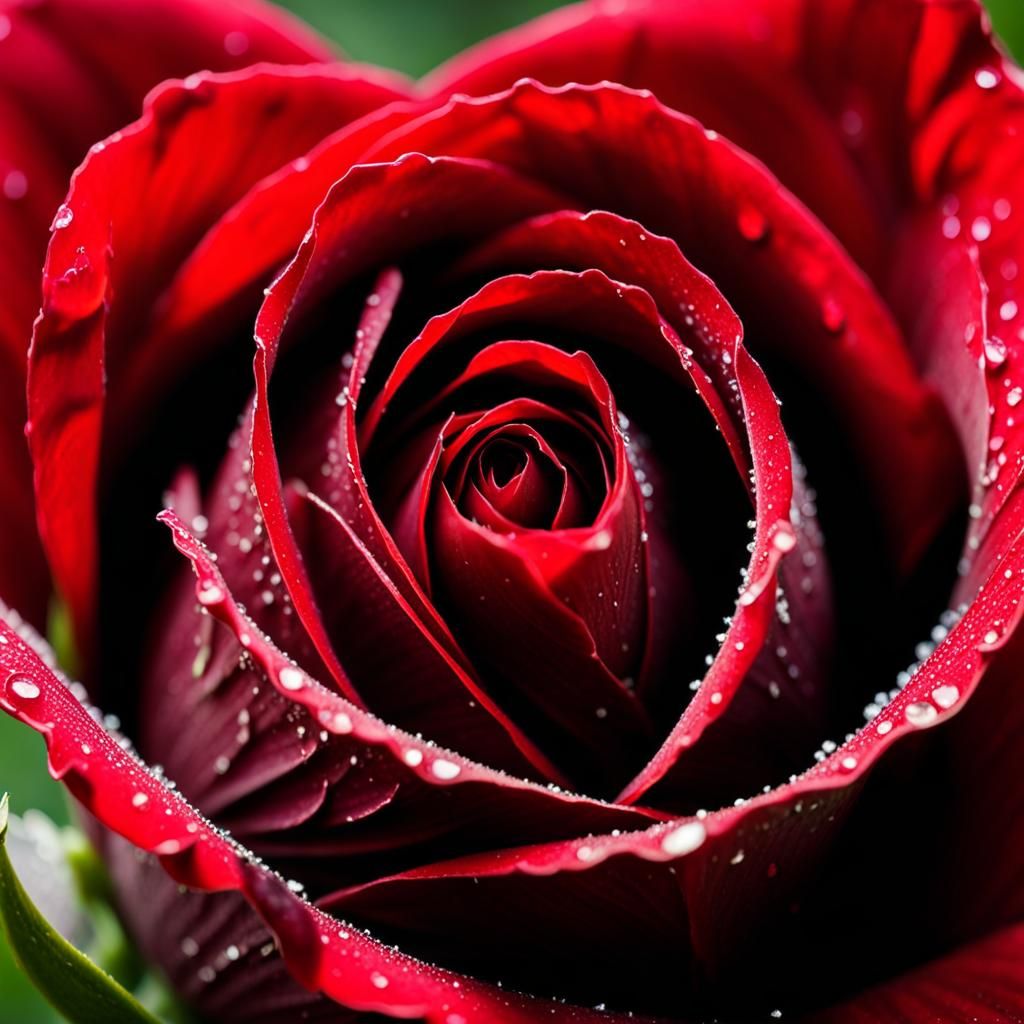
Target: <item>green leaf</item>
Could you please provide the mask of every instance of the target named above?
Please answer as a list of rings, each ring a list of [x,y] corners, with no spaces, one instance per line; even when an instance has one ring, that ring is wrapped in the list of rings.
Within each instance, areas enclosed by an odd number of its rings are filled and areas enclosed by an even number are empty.
[[[73,1024],[159,1024],[158,1020],[118,983],[102,971],[51,927],[34,906],[18,880],[5,848],[8,819],[8,798],[5,793],[0,799],[0,921],[14,955],[21,968],[50,1003]]]

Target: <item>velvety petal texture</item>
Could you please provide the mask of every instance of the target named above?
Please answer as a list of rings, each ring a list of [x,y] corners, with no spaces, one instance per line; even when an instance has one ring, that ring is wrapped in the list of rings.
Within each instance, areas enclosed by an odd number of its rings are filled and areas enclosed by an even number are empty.
[[[260,0],[159,2],[137,5],[111,0],[48,0],[45,4],[10,2],[0,5],[0,272],[5,297],[0,318],[1,402],[0,484],[5,497],[0,514],[0,595],[39,625],[44,619],[50,586],[36,533],[30,466],[22,436],[25,417],[25,357],[39,305],[39,277],[50,224],[67,191],[68,177],[92,145],[137,117],[145,94],[162,80],[208,69],[221,72],[262,61],[296,64],[332,59],[333,49],[308,28]]]
[[[1024,601],[1019,275],[1021,73],[991,45],[976,0],[599,1],[563,9],[463,54],[421,82],[327,58],[309,38],[263,11],[230,5],[210,14],[194,47],[210,67],[153,89],[139,119],[104,139],[92,109],[106,86],[77,65],[109,65],[112,91],[140,100],[144,67],[111,55],[135,31],[162,70],[199,2],[122,21],[115,3],[20,8],[11,29],[50,49],[51,17],[75,29],[40,106],[71,96],[89,149],[54,217],[28,366],[28,429],[41,540],[76,630],[89,698],[120,717],[138,758],[12,611],[0,627],[0,706],[46,736],[52,769],[90,811],[128,929],[198,1015],[224,1021],[420,1019],[441,1024],[602,1020],[1013,1021],[1024,1015],[1020,668]],[[30,209],[36,176],[62,194],[66,167],[48,163],[4,182],[11,213]],[[0,544],[21,545],[25,508]],[[14,104],[11,139],[29,140]]]

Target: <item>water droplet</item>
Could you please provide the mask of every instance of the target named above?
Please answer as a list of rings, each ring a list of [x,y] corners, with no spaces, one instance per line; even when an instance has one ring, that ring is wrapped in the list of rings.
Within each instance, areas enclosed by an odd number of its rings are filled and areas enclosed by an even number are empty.
[[[199,590],[198,599],[201,604],[207,606],[216,604],[224,601],[225,595],[222,589],[215,584],[208,583]]]
[[[991,236],[991,223],[987,217],[979,216],[973,220],[971,227],[971,235],[974,240],[978,242],[984,242]]]
[[[983,636],[983,642],[987,645],[992,645],[998,642],[999,638],[998,632],[994,630],[990,630]]]
[[[404,756],[405,763],[411,767],[417,767],[423,762],[423,755],[420,750],[411,748],[405,751],[403,756]]]
[[[244,32],[238,31],[231,31],[225,35],[223,42],[224,48],[226,53],[232,56],[239,56],[245,53],[249,49],[250,43],[249,38]]]
[[[851,771],[856,768],[858,763],[856,758],[852,756],[845,756],[841,762],[841,767]]]
[[[132,806],[138,809],[141,809],[147,806],[149,802],[149,796],[145,793],[140,791],[134,794],[131,800]]]
[[[703,823],[699,821],[690,821],[674,829],[665,835],[661,844],[662,849],[667,853],[674,856],[684,855],[693,851],[700,847],[706,839],[706,829]]]
[[[960,697],[959,689],[954,685],[943,685],[934,689],[931,694],[932,698],[940,708],[947,709],[953,706]]]
[[[905,712],[906,719],[912,725],[920,727],[926,726],[931,724],[938,718],[938,713],[935,707],[929,702],[922,701],[910,704],[906,707]]]
[[[782,521],[772,538],[772,542],[775,548],[782,553],[786,553],[792,551],[798,542],[795,534],[790,525]]]
[[[373,985],[379,989],[385,989],[389,984],[389,980],[383,975],[378,972],[372,972],[371,979]]]
[[[460,766],[448,760],[439,758],[432,762],[431,767],[431,771],[438,779],[445,780],[451,780],[455,778],[460,774],[461,770]]]
[[[1024,392],[1020,386],[1011,389],[1007,395],[1007,403],[1010,407],[1014,407],[1018,405],[1024,397]]]
[[[302,689],[306,684],[306,677],[304,673],[296,667],[289,665],[285,665],[279,671],[278,676],[281,686],[285,689],[291,691],[297,691]]]
[[[944,237],[950,240],[957,238],[961,229],[961,225],[959,219],[953,215],[949,215],[944,218],[942,224],[942,233]]]
[[[888,720],[880,722],[876,728],[877,733],[884,736],[890,732],[893,727],[893,723]]]
[[[26,195],[28,188],[28,181],[25,175],[21,170],[13,169],[6,174],[3,184],[3,192],[6,198],[12,200],[19,200]]]
[[[72,223],[74,216],[72,209],[63,203],[58,209],[51,226],[51,230],[58,230],[66,228]]]
[[[181,952],[187,957],[191,958],[196,956],[199,951],[199,945],[192,937],[185,937],[181,943]]]
[[[767,219],[759,210],[752,206],[743,206],[738,214],[737,225],[742,237],[752,242],[761,242],[768,236],[769,226]]]
[[[1010,202],[1005,198],[1000,198],[995,201],[993,205],[993,214],[996,219],[1001,222],[1006,221],[1010,216],[1012,212],[1012,207]]]
[[[40,688],[33,682],[27,678],[23,677],[15,677],[9,684],[10,690],[17,696],[23,699],[30,700],[40,697]]]
[[[976,84],[981,88],[987,90],[993,88],[999,84],[1000,78],[998,72],[991,68],[986,67],[977,69],[974,76]]]
[[[1015,318],[1018,312],[1018,306],[1016,302],[1012,300],[1007,300],[1000,305],[999,312],[1000,318],[1004,321],[1009,321]]]
[[[987,364],[991,368],[996,368],[1000,366],[1005,362],[1007,355],[1007,348],[1005,343],[999,337],[990,337],[985,340],[984,345],[984,352]]]
[[[838,333],[842,331],[846,321],[845,312],[837,300],[833,297],[826,297],[823,301],[821,308],[821,317],[823,326],[831,333]]]

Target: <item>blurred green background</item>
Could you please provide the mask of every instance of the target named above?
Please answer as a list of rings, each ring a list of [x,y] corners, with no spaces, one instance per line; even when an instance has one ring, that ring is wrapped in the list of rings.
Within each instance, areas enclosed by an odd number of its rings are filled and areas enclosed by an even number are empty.
[[[392,0],[288,0],[283,4],[339,42],[351,58],[393,67],[415,76],[422,74],[452,54],[486,36],[559,5],[551,0]],[[60,822],[68,820],[62,789],[48,778],[40,739],[0,713],[0,791],[10,791],[13,812],[38,807]],[[51,1024],[57,1018],[17,973],[0,936],[0,1024]],[[988,0],[987,4],[996,30],[1019,59],[1024,58],[1024,0]]]

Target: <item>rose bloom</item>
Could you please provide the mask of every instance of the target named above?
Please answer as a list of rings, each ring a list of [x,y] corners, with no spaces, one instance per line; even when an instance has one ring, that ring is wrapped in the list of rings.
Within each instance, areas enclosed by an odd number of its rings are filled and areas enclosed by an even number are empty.
[[[81,802],[130,935],[190,1008],[209,1021],[557,1022],[754,1020],[1006,1022],[1024,1020],[1024,701],[1020,696],[1024,586],[1024,329],[1016,280],[1024,252],[1024,96],[1020,71],[993,46],[976,0],[686,0],[573,6],[484,43],[419,81],[344,61],[297,22],[250,2],[50,0],[4,5],[0,20],[0,271],[3,283],[0,592],[11,609],[0,631],[0,706],[46,736],[52,770]],[[52,593],[71,617],[80,684],[59,674],[38,635]]]

